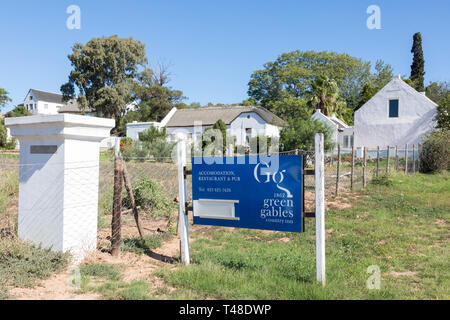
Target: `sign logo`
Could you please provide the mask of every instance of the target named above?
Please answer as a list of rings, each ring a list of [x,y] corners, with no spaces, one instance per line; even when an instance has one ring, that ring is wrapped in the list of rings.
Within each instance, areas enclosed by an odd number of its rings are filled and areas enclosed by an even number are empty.
[[[278,189],[283,191],[286,192],[287,198],[293,198],[293,196],[291,192],[286,188],[280,186],[284,179],[284,172],[286,172],[286,170],[277,171],[273,173],[270,172],[261,168],[260,173],[259,175],[258,170],[259,169],[261,164],[265,165],[266,168],[269,168],[269,164],[262,162],[256,165],[254,169],[254,176],[257,182],[260,183],[268,183],[272,180],[276,185]],[[265,175],[267,179],[263,182],[261,182],[259,177],[260,175],[264,176]]]

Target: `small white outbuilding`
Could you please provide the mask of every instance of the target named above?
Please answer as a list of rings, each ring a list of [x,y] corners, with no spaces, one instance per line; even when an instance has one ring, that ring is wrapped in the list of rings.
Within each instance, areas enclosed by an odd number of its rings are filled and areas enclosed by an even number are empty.
[[[374,149],[378,146],[382,148],[398,146],[403,147],[407,144],[412,145],[420,142],[425,134],[434,128],[437,104],[425,96],[425,92],[419,92],[403,81],[399,75],[392,80],[360,108],[355,112],[354,119],[354,132],[355,138],[354,142],[356,147],[366,147]]]

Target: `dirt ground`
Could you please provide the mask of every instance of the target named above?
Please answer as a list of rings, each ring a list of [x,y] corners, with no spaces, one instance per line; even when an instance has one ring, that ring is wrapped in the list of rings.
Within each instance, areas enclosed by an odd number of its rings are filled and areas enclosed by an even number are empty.
[[[166,284],[159,278],[154,275],[155,270],[164,266],[170,261],[179,257],[179,237],[174,237],[169,240],[164,242],[160,248],[153,250],[151,255],[143,254],[139,255],[132,252],[122,252],[119,257],[112,257],[107,250],[109,244],[110,226],[99,230],[98,236],[98,250],[86,258],[82,263],[97,263],[120,264],[125,266],[124,277],[123,281],[129,282],[136,280],[145,280],[149,285],[151,293],[162,287],[167,291],[171,292],[175,288],[168,288]],[[10,299],[17,300],[98,300],[103,298],[100,294],[90,292],[86,293],[80,293],[70,284],[73,278],[73,266],[42,281],[35,288],[10,288]],[[166,230],[168,224],[164,218],[152,220],[141,219],[141,223],[146,235],[154,233],[159,229]],[[122,236],[123,239],[137,237],[138,233],[132,215],[123,215]],[[351,198],[345,195],[337,197],[329,196],[326,203],[327,209],[331,208],[338,209],[346,208],[351,206]],[[313,208],[314,204],[314,193],[307,192],[305,195],[305,200],[307,208]],[[198,231],[207,229],[210,227],[192,225],[190,222],[190,231]],[[289,239],[282,238],[278,241],[288,241]],[[111,217],[106,217],[109,222]],[[327,230],[328,234],[333,230]]]

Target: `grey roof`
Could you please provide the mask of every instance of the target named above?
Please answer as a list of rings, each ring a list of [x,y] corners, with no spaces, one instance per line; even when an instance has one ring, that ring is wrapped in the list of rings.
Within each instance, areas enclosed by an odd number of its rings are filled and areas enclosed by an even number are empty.
[[[274,114],[263,107],[251,106],[226,106],[222,107],[206,107],[194,108],[178,109],[168,122],[166,127],[189,127],[194,126],[194,121],[201,121],[203,126],[207,126],[212,125],[220,119],[227,125],[228,125],[242,113],[250,113],[252,112],[257,114],[265,121],[270,124],[281,126],[286,125],[286,122]]]
[[[39,100],[47,102],[62,104],[64,104],[63,99],[63,95],[49,92],[42,91],[34,89],[30,89],[37,100]]]
[[[67,102],[63,101],[63,95],[34,89],[30,89],[37,100],[47,102],[61,104],[61,107],[58,112],[61,113],[82,113],[82,112],[79,108],[76,99],[72,99],[68,101]]]

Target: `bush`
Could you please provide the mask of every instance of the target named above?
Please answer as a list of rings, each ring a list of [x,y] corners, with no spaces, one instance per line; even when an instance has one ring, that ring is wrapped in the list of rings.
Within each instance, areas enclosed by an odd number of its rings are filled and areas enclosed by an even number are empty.
[[[422,149],[419,156],[420,158],[420,172],[426,173],[443,171],[446,170],[450,170],[450,130],[447,129],[445,130],[436,131],[426,136],[426,138],[422,145]]]
[[[133,193],[136,206],[140,206],[143,211],[150,211],[152,217],[160,216],[164,216],[169,218],[168,226],[169,230],[172,228],[172,212],[177,209],[177,206],[171,197],[164,190],[163,186],[145,177],[141,177],[133,186]],[[122,202],[124,207],[131,209],[131,202],[127,193],[123,198]]]
[[[0,121],[0,147],[5,148],[7,143],[7,132],[6,128],[2,119]]]

